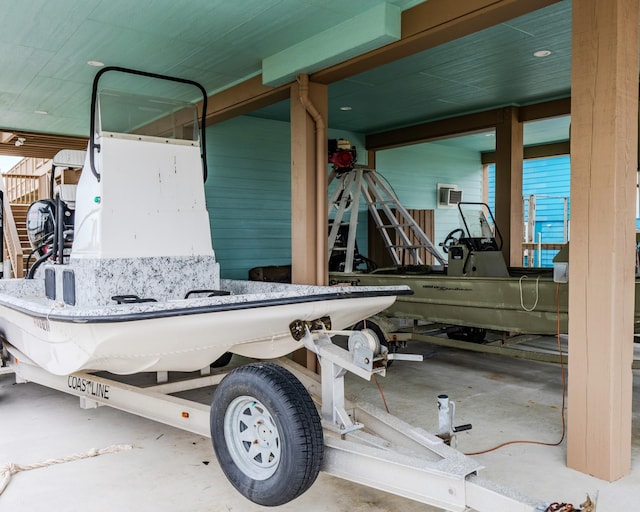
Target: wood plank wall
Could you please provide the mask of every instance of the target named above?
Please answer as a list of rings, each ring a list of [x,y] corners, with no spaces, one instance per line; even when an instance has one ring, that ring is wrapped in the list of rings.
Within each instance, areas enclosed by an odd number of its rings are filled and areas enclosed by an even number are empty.
[[[380,267],[389,266],[393,265],[393,261],[388,251],[385,246],[381,235],[370,213],[368,219],[368,257],[374,261]],[[431,241],[433,242],[435,221],[434,223],[435,213],[433,209],[407,209],[409,213]],[[426,249],[418,249],[418,254],[424,264],[433,264],[433,258]],[[412,244],[419,244],[415,237],[410,231],[408,227],[404,227],[403,230],[408,236]],[[405,264],[415,264],[409,253],[407,253]],[[399,213],[395,212],[396,220],[401,221]],[[399,243],[399,238],[396,234],[394,243]],[[400,257],[402,261],[402,255]]]

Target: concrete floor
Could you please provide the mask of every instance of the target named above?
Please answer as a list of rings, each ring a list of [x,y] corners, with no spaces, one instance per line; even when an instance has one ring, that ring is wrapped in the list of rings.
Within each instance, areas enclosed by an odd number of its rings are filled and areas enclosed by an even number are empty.
[[[138,511],[252,512],[266,509],[244,499],[230,485],[217,465],[209,439],[106,407],[90,410],[80,410],[77,398],[32,383],[15,385],[13,375],[0,375],[0,466],[6,463],[27,464],[124,443],[134,445],[134,449],[16,474],[0,498],[0,510],[13,512]],[[561,369],[556,365],[526,361],[450,349],[410,342],[407,352],[426,354],[423,363],[395,362],[386,378],[379,379],[392,414],[434,433],[437,429],[436,395],[446,392],[457,404],[457,424],[473,423],[473,430],[459,434],[458,448],[464,452],[476,452],[516,438],[556,443],[561,438]],[[564,443],[557,447],[518,444],[476,457],[487,467],[479,474],[543,501],[563,501],[579,505],[587,495],[598,496],[597,512],[638,510],[640,482],[640,372],[634,372],[633,459],[631,474],[611,484],[566,468]],[[276,510],[315,512],[380,512],[384,511],[431,512],[439,509],[350,483],[321,473],[315,485],[299,499]],[[376,405],[384,407],[376,384],[349,376],[347,384],[348,391]],[[232,364],[242,362],[236,356]]]

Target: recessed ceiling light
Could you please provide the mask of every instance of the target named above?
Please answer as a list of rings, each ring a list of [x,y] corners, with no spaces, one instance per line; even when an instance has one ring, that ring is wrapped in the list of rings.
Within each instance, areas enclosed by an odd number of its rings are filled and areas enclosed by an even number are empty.
[[[95,67],[103,67],[105,64],[103,62],[95,60],[90,60],[86,63],[89,65]]]
[[[342,111],[348,111],[352,110],[352,107],[350,106],[341,106],[340,109]]]
[[[47,115],[48,113],[47,111],[41,110],[35,110],[34,113],[36,114],[43,115]]]
[[[533,53],[533,56],[539,58],[546,57],[550,55],[551,55],[552,52],[548,50],[540,50]]]

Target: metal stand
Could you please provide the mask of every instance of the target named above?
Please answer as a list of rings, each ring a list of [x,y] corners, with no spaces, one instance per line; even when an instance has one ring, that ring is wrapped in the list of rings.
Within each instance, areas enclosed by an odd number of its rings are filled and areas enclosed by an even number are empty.
[[[342,251],[346,252],[344,272],[349,273],[354,270],[354,262],[358,216],[361,198],[364,199],[380,233],[387,249],[396,265],[410,264],[419,265],[424,264],[418,253],[418,249],[427,249],[441,265],[447,264],[425,233],[401,204],[393,191],[380,177],[374,169],[356,168],[351,170],[331,173],[329,183],[334,179],[338,179],[338,184],[329,201],[329,209],[337,209],[333,219],[328,243],[330,259],[333,254]],[[346,244],[336,244],[341,226],[348,226],[348,235]],[[408,256],[409,261],[405,261]]]

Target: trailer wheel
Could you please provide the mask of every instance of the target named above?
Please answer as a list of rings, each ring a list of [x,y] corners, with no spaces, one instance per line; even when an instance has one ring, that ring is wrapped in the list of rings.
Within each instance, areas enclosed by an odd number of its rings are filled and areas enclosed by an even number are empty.
[[[213,362],[210,365],[211,368],[221,368],[227,366],[230,362],[232,358],[233,354],[230,352],[225,352],[225,353]]]
[[[234,369],[222,380],[213,397],[210,421],[212,442],[219,464],[232,485],[249,500],[264,506],[278,506],[297,498],[311,486],[319,473],[324,451],[322,427],[318,413],[312,400],[305,388],[288,370],[271,363],[254,363]]]
[[[486,335],[486,329],[473,327],[465,327],[460,327],[460,329],[453,332],[448,332],[447,334],[448,338],[457,340],[470,342],[479,344],[484,342]]]

